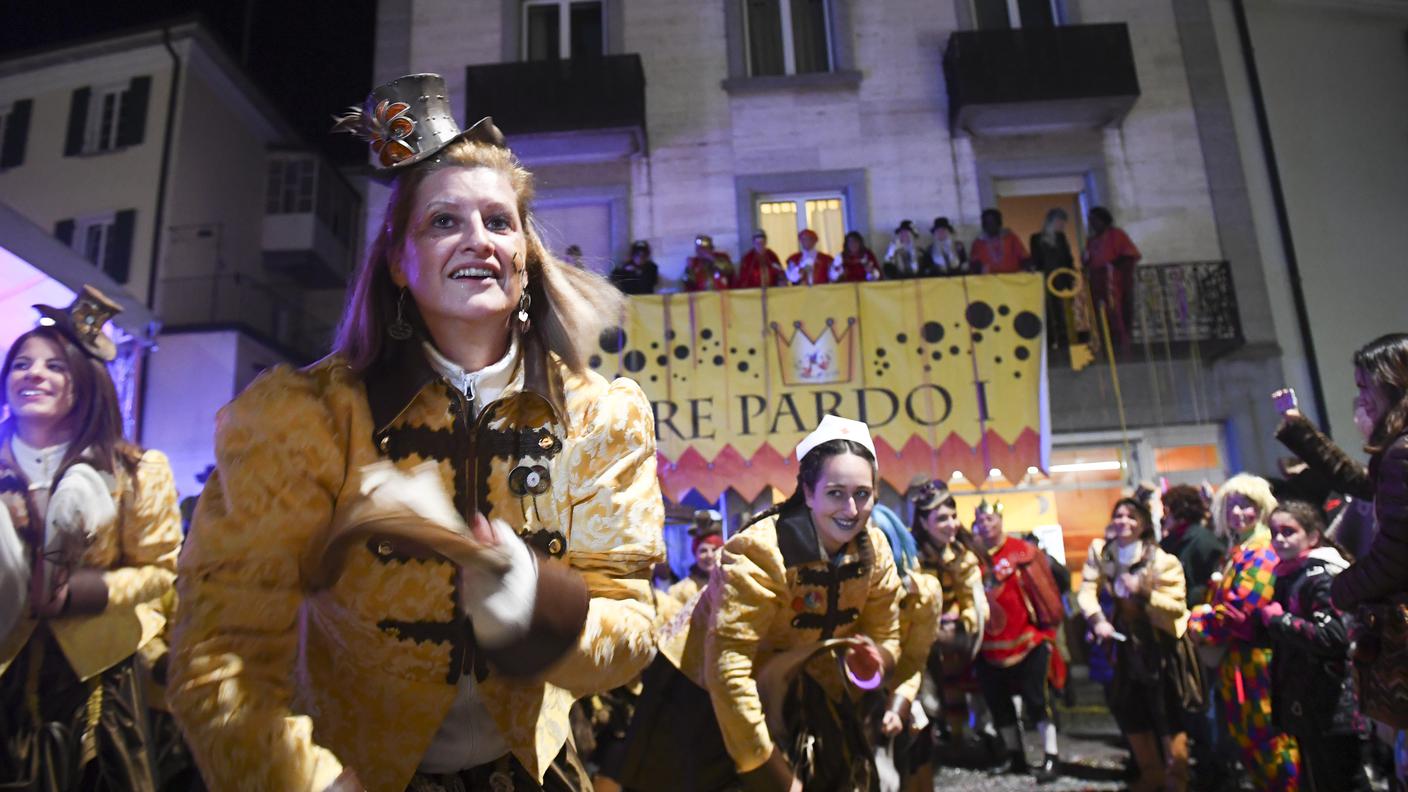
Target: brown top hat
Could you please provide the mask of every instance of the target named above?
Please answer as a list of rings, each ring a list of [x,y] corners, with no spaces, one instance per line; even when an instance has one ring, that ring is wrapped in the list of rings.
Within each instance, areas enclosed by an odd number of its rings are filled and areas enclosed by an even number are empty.
[[[116,345],[101,329],[106,323],[122,311],[122,307],[92,285],[85,285],[69,307],[62,309],[42,304],[33,306],[40,315],[39,324],[57,329],[91,356],[105,362],[110,362],[116,358]]]

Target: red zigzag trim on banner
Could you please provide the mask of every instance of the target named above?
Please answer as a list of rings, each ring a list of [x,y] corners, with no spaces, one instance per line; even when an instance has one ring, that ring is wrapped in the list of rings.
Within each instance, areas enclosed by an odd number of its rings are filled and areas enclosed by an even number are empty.
[[[956,434],[952,434],[936,449],[915,434],[898,452],[881,437],[875,440],[881,479],[903,493],[913,479],[920,476],[947,479],[958,469],[971,482],[986,481],[990,467],[1000,469],[1009,482],[1024,478],[1028,467],[1040,467],[1040,436],[1035,430],[1025,429],[1012,444],[990,429],[987,433],[986,454],[982,444],[975,448],[967,444]],[[657,459],[662,491],[673,502],[679,503],[693,489],[707,500],[714,501],[730,488],[750,503],[770,486],[789,494],[796,484],[796,466],[789,454],[785,456],[765,442],[750,460],[728,444],[710,461],[694,449],[688,449],[673,463],[660,454]]]

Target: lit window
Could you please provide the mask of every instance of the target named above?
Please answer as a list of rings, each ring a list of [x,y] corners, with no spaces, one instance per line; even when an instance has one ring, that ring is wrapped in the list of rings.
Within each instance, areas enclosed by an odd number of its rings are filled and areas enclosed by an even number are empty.
[[[743,0],[749,76],[787,75],[827,72],[832,70],[831,35],[827,0]]]
[[[601,56],[605,50],[604,8],[602,0],[527,0],[523,6],[523,28],[522,55],[524,60],[533,61],[594,57]]]
[[[759,197],[756,202],[755,220],[757,228],[767,233],[770,247],[784,259],[799,250],[797,235],[802,229],[810,229],[818,234],[817,250],[835,254],[841,250],[846,230],[846,207],[844,195],[837,193],[809,193],[798,195],[769,195]]]

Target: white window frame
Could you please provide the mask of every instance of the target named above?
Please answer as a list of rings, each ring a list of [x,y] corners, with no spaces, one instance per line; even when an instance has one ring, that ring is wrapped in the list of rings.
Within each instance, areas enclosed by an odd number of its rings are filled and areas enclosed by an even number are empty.
[[[1009,25],[1011,29],[1018,29],[1023,28],[1018,0],[1006,0],[1009,19]],[[1047,0],[1052,13],[1052,18],[1056,26],[1064,26],[1066,22],[1062,0]],[[978,0],[969,0],[969,9],[974,28],[978,27],[975,21],[979,18],[977,6]]]
[[[98,153],[116,150],[118,146],[122,107],[126,94],[130,87],[130,82],[124,82],[95,87],[90,95],[85,126],[84,143],[82,151],[86,153]],[[113,106],[112,125],[105,140],[103,136],[102,121],[102,113],[105,100],[108,96],[113,96]]]
[[[318,184],[321,166],[317,157],[310,155],[287,155],[271,157],[266,172],[266,183],[265,202],[266,214],[310,214],[316,212],[318,207]],[[293,204],[289,205],[285,200],[284,185],[291,168],[297,168],[300,179],[294,186]],[[272,172],[275,161],[279,163],[280,177],[277,185],[273,184]],[[307,191],[303,191],[303,182],[302,178],[304,168],[311,172]],[[269,208],[269,190],[276,187],[275,207]],[[301,204],[305,199],[309,205],[307,209],[302,208]]]
[[[571,6],[573,2],[582,2],[586,0],[524,0],[520,12],[521,33],[520,38],[520,56],[522,60],[528,60],[528,43],[530,31],[529,18],[529,8],[536,6],[554,6],[558,7],[559,31],[559,59],[564,60],[572,59],[571,46]],[[604,55],[607,51],[607,24],[608,4],[606,0],[593,0],[600,4],[602,19],[602,51]]]
[[[75,219],[73,236],[71,246],[78,254],[87,260],[100,270],[103,270],[105,260],[111,240],[111,236],[115,228],[116,212],[88,216]],[[100,235],[96,260],[88,258],[87,241],[90,231],[95,228],[100,230]]]
[[[790,0],[778,0],[778,6],[781,19],[784,75],[791,76],[797,74],[795,49]],[[822,0],[826,37],[827,68],[824,73],[831,73],[836,70],[834,46],[834,34],[832,22],[832,0]],[[749,16],[745,5],[742,9],[743,33],[743,44],[747,73],[750,77],[757,76],[775,76],[755,74],[751,48],[751,39],[749,33]]]
[[[840,200],[843,218],[849,218],[849,205],[844,189],[839,188],[832,191],[811,191],[795,193],[779,193],[759,194],[754,198],[753,211],[753,218],[755,225],[760,221],[760,206],[765,203],[793,202],[797,207],[798,233],[806,227],[806,202],[818,200]]]

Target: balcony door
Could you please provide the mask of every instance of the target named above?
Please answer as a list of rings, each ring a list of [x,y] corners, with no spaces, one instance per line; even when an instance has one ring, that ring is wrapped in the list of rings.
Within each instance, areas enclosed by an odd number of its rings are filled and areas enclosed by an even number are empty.
[[[971,0],[972,4],[974,27],[980,30],[1051,27],[1062,23],[1064,17],[1061,0]]]
[[[560,60],[600,57],[605,53],[605,9],[603,0],[525,0],[522,9],[522,58],[527,61]]]
[[[847,208],[845,196],[839,192],[818,192],[814,193],[758,196],[755,203],[755,227],[768,235],[769,246],[784,260],[799,250],[798,235],[801,230],[809,228],[818,234],[817,250],[833,254],[841,251],[847,227]],[[750,242],[752,230],[740,234],[740,245],[746,247]]]

